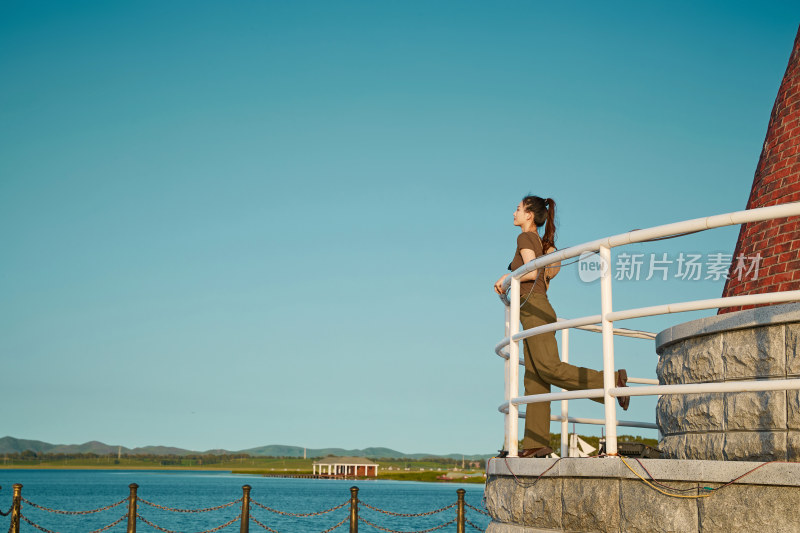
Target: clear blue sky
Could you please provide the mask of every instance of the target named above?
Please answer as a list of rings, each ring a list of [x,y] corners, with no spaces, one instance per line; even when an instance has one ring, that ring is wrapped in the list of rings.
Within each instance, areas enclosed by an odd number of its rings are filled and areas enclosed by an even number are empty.
[[[405,452],[490,453],[502,444],[503,363],[492,350],[503,334],[503,308],[490,288],[512,258],[517,230],[511,223],[514,206],[527,192],[552,197],[559,203],[559,247],[639,228],[744,208],[770,112],[800,21],[798,2],[349,2],[5,2],[0,5],[0,217],[0,354],[3,400],[0,404],[0,434],[65,444],[96,440],[129,446],[160,444],[197,449],[238,449],[274,443],[313,447],[388,446]],[[615,282],[615,308],[721,295],[723,281]],[[551,301],[561,316],[574,317],[599,312],[598,286],[581,283],[574,267],[567,267],[551,286]],[[738,228],[628,249],[642,253],[733,251]],[[633,375],[654,377],[657,359],[651,342],[619,341],[616,361]],[[572,362],[600,368],[599,335],[574,334]],[[621,323],[654,331],[710,312]],[[654,400],[634,398],[625,418],[654,421]],[[599,416],[599,406],[574,402],[573,414]]]

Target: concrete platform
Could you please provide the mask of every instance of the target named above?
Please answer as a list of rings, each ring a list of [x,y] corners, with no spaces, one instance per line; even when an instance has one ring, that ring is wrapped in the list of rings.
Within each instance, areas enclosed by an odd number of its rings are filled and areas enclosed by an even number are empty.
[[[681,498],[664,495],[643,482],[618,458],[571,458],[567,459],[491,459],[487,467],[486,503],[493,520],[486,532],[493,533],[526,533],[566,531],[639,532],[725,532],[766,530],[778,532],[800,532],[800,463],[770,463],[717,492],[703,490],[703,487],[717,488],[764,463],[650,459],[640,461],[654,478],[674,489],[682,489]],[[650,479],[636,460],[626,458],[627,464],[646,479]],[[540,474],[551,467],[549,471],[539,478]],[[696,498],[697,494],[710,496]]]

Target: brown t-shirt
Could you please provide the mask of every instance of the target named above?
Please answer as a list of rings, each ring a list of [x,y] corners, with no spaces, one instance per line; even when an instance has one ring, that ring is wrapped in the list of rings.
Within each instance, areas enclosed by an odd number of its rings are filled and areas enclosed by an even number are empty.
[[[517,246],[514,257],[508,268],[511,271],[518,269],[524,264],[520,251],[522,249],[528,249],[532,250],[537,258],[543,255],[542,241],[537,232],[522,232],[517,238]],[[538,269],[537,279],[521,282],[520,289],[520,293],[523,300],[530,294],[532,288],[534,293],[546,294],[547,287],[545,281],[545,268]]]

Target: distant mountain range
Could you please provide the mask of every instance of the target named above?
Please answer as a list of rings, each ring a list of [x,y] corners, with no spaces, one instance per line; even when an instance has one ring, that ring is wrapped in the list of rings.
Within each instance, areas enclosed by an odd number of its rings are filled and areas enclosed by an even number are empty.
[[[7,436],[0,439],[0,454],[19,453],[28,450],[38,453],[94,453],[100,455],[117,454],[120,449],[123,454],[174,455],[210,454],[216,455],[241,453],[253,456],[292,457],[304,457],[304,448],[295,446],[281,445],[270,445],[241,450],[232,451],[219,449],[200,451],[196,451],[164,446],[146,446],[131,449],[123,446],[110,445],[97,441],[91,441],[81,444],[52,444],[41,441],[20,439]],[[461,454],[438,455],[421,453],[409,454],[382,447],[371,447],[363,449],[343,449],[339,448],[305,449],[306,457],[344,456],[382,458],[398,458],[419,459],[427,457],[439,457],[461,459]],[[490,458],[491,454],[485,455],[464,455],[463,458],[475,460]]]

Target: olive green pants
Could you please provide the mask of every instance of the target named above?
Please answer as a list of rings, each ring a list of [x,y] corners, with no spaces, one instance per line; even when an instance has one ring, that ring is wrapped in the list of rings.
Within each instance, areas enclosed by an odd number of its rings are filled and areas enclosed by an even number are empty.
[[[567,390],[603,388],[603,372],[572,365],[561,361],[554,331],[523,339],[525,360],[524,385],[526,395],[549,393],[551,384]],[[527,449],[550,446],[550,402],[527,403],[523,448]],[[533,293],[520,308],[520,318],[524,329],[528,329],[557,321],[556,315],[545,294]],[[594,400],[603,403],[602,397]]]

